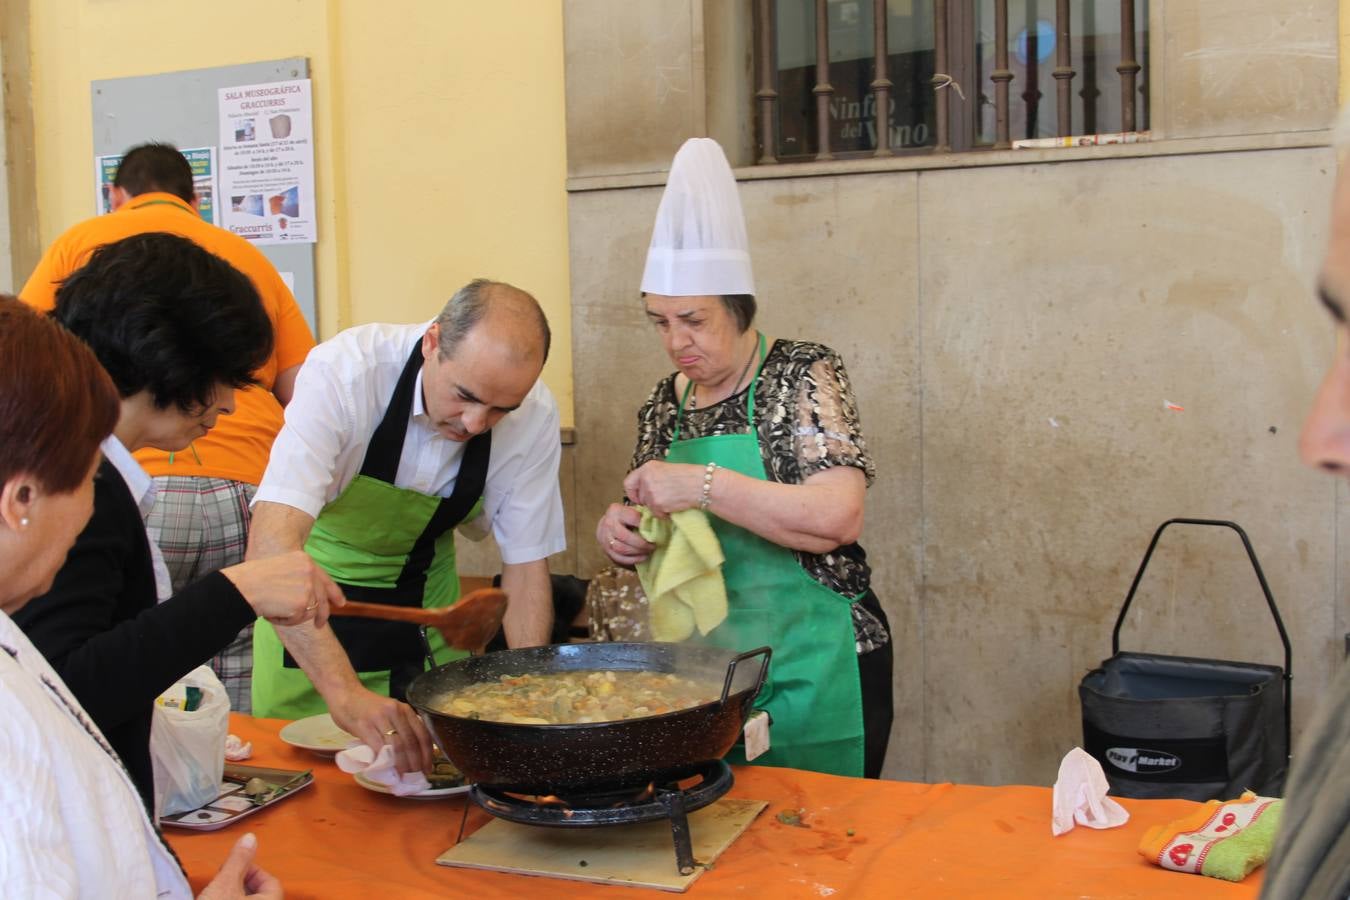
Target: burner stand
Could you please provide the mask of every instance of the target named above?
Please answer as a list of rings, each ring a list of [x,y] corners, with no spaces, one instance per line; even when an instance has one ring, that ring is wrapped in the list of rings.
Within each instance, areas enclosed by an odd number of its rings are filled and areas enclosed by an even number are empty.
[[[468,793],[474,803],[495,817],[522,824],[567,828],[589,828],[666,819],[670,821],[678,870],[683,875],[691,874],[695,869],[687,814],[708,806],[726,793],[734,783],[734,777],[728,764],[721,760],[711,760],[679,773],[673,773],[653,779],[651,797],[633,801],[615,798],[634,795],[632,788],[621,792],[603,790],[580,796],[553,798],[556,802],[543,803],[476,783]],[[693,777],[702,778],[698,783],[687,788],[680,788],[677,782]]]

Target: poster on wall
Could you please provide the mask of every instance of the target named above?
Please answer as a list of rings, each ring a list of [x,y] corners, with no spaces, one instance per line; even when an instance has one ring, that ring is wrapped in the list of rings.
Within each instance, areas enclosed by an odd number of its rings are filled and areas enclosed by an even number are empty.
[[[184,149],[180,151],[186,158],[191,166],[198,210],[204,220],[213,224],[219,224],[216,209],[217,184],[216,147],[211,147]],[[95,211],[100,215],[111,212],[111,191],[123,154],[95,156]]]
[[[317,239],[313,164],[311,80],[306,79],[218,89],[220,133],[220,223],[225,228],[257,244],[312,243]]]

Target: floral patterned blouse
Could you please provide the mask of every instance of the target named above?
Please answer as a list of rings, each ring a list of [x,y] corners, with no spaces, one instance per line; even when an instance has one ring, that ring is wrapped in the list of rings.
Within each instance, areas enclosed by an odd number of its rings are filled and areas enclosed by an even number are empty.
[[[798,484],[815,473],[837,466],[850,466],[863,470],[868,486],[875,480],[875,467],[868,454],[850,381],[841,358],[833,349],[813,342],[776,340],[767,353],[757,380],[754,402],[759,441],[768,478],[779,483]],[[652,459],[663,459],[672,440],[681,398],[675,393],[675,373],[659,382],[638,414],[638,438],[629,471]],[[869,590],[871,572],[861,548],[853,543],[823,555],[794,550],[798,562],[816,581],[839,594],[855,597]],[[684,410],[680,439],[749,432],[746,390],[705,408]],[[863,654],[886,644],[890,638],[881,621],[858,602],[852,606],[857,652]]]

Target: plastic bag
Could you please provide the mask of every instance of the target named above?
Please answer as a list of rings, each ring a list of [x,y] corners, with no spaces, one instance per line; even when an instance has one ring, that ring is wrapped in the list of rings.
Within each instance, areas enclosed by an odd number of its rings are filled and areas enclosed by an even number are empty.
[[[156,817],[197,809],[217,797],[224,767],[224,751],[228,730],[230,705],[224,686],[209,666],[200,666],[182,678],[155,702],[151,728],[150,747],[154,773]],[[186,695],[200,691],[200,704],[190,711],[184,708]]]

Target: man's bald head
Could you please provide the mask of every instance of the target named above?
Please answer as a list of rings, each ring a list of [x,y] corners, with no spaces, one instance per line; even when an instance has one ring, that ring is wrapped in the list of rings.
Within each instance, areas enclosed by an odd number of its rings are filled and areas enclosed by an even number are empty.
[[[437,318],[439,353],[444,360],[452,358],[464,339],[477,328],[490,329],[494,338],[509,345],[522,361],[536,360],[540,369],[547,359],[551,342],[551,332],[545,315],[538,303],[530,294],[511,285],[479,278],[471,281],[456,292]]]
[[[423,401],[432,426],[447,440],[465,441],[492,428],[503,417],[525,404],[538,380],[549,350],[550,334],[546,318],[533,296],[510,285],[479,278],[459,289],[423,337],[421,347],[423,362]]]

